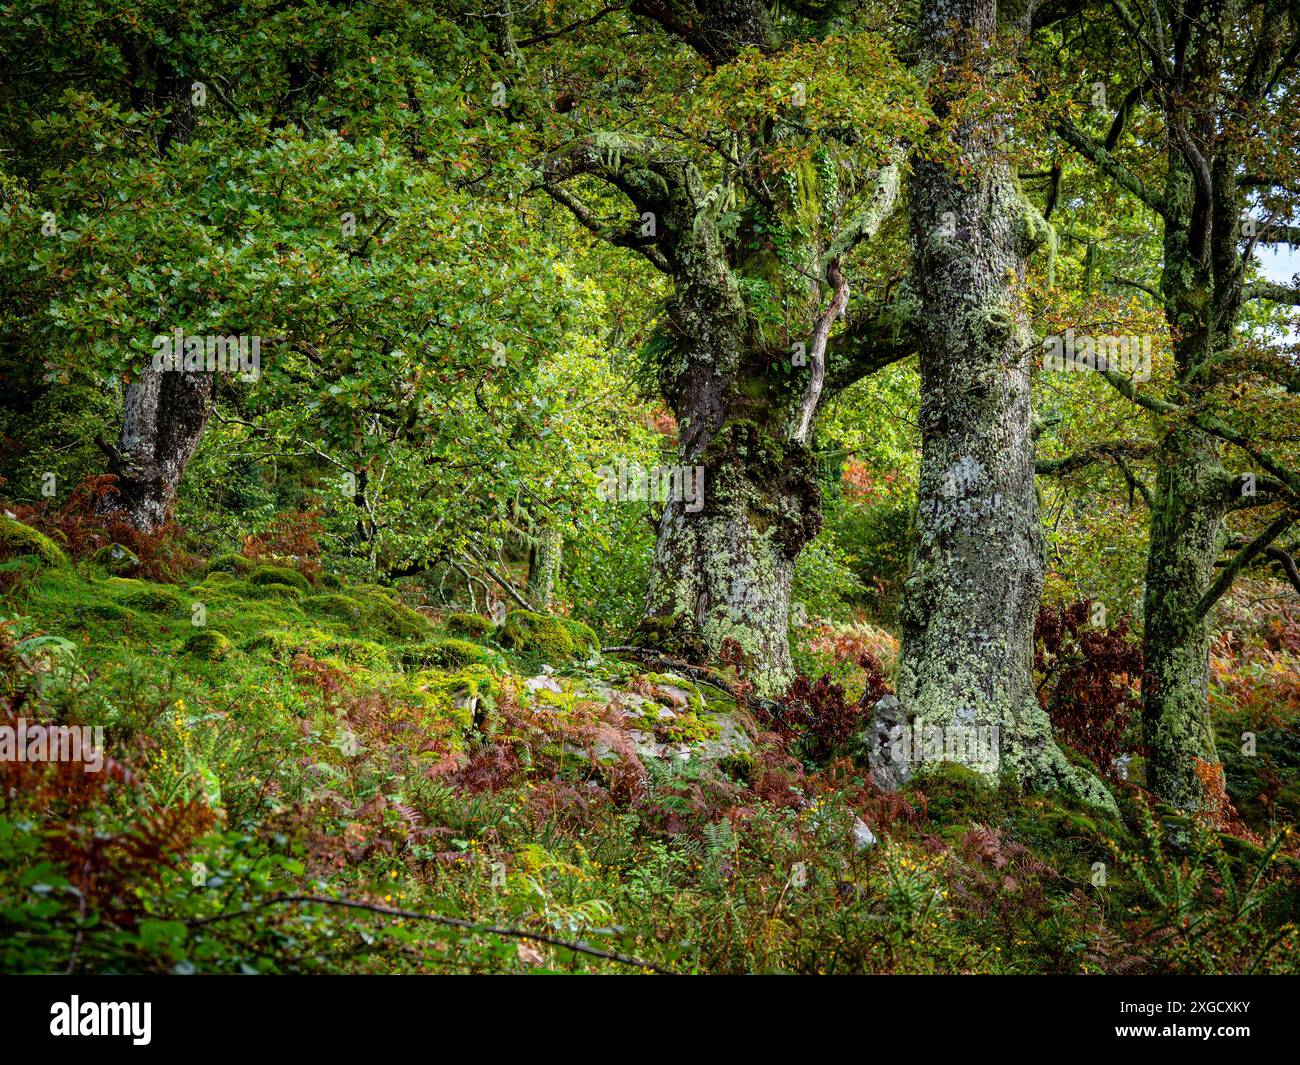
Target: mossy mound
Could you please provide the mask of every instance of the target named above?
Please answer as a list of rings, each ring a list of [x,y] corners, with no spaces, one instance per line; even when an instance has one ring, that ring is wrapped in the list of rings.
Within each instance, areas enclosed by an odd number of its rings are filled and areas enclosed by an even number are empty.
[[[584,623],[573,619],[561,618],[561,622],[570,635],[578,652],[587,654],[599,652],[601,647],[600,639],[592,628]]]
[[[920,796],[924,795],[924,807],[934,823],[963,829],[971,823],[995,824],[1000,821],[1006,808],[1008,797],[1001,788],[990,784],[983,776],[973,770],[954,762],[941,762],[921,766],[901,790],[902,794],[916,805],[920,805]]]
[[[426,711],[453,721],[462,728],[485,727],[495,706],[495,699],[499,693],[499,683],[490,669],[480,664],[473,664],[453,673],[438,671],[421,672],[413,677],[410,686],[412,694]]]
[[[367,605],[356,599],[336,592],[306,597],[301,604],[308,612],[352,623],[358,623],[365,619],[368,612]]]
[[[404,665],[409,666],[419,665],[455,669],[474,664],[492,665],[497,658],[489,650],[469,641],[453,638],[440,638],[403,650],[401,658]]]
[[[434,625],[425,615],[414,609],[401,604],[387,604],[376,600],[372,609],[372,618],[386,632],[393,636],[404,639],[429,637],[434,631]]]
[[[106,580],[103,584],[119,602],[138,610],[165,615],[188,611],[189,607],[180,591],[171,585],[153,583],[131,578],[114,577]]]
[[[259,584],[249,584],[248,587],[251,597],[259,599],[277,598],[298,601],[303,599],[305,595],[304,590],[296,585],[276,582],[267,582]]]
[[[256,585],[266,585],[271,584],[288,585],[297,588],[305,594],[310,591],[310,582],[298,571],[288,567],[268,565],[262,565],[255,568],[249,573],[247,578],[250,583]]]
[[[218,587],[235,583],[239,583],[237,577],[232,574],[222,570],[215,570],[205,575],[204,579],[201,583],[205,586]]]
[[[140,559],[129,549],[122,545],[114,543],[100,548],[91,556],[91,562],[111,574],[125,577],[134,573],[139,569]]]
[[[295,654],[308,649],[309,640],[304,634],[282,630],[265,630],[246,640],[242,647],[248,651],[266,651],[272,659],[282,662],[290,660]]]
[[[64,567],[68,565],[68,560],[62,549],[49,537],[26,525],[0,513],[0,554],[7,558],[22,555],[30,555],[39,559],[42,565],[50,567]]]
[[[125,606],[115,602],[100,601],[87,603],[78,612],[80,619],[87,619],[108,622],[121,626],[125,630],[133,629],[141,619],[136,612]],[[72,624],[76,625],[78,619],[73,619]]]
[[[211,661],[218,661],[226,658],[233,649],[232,643],[224,634],[212,629],[202,629],[193,633],[185,640],[183,648],[185,653]]]
[[[211,559],[205,568],[205,574],[210,575],[215,572],[223,572],[233,575],[243,575],[258,567],[254,561],[238,553],[229,553]]]
[[[577,649],[574,638],[564,620],[532,611],[520,609],[508,613],[497,631],[497,638],[505,646],[521,654],[535,655],[548,662],[567,662],[575,656]]]
[[[479,638],[487,636],[493,630],[493,624],[489,618],[476,614],[457,612],[447,616],[444,623],[446,630],[453,635]]]

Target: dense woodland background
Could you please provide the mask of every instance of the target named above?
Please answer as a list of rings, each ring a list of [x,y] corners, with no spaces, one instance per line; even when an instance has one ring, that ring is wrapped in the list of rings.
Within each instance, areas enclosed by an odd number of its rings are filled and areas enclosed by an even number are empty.
[[[1300,958],[1300,618],[1297,307],[1300,8],[1291,0],[554,1],[550,2],[17,0],[0,4],[0,683],[5,719],[103,728],[104,768],[0,758],[0,970],[32,972],[1294,972]],[[965,733],[995,736],[992,754],[942,741]]]

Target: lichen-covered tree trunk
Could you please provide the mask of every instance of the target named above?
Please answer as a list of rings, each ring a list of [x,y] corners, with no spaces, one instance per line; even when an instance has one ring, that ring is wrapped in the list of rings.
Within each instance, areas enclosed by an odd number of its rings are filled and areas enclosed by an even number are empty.
[[[1204,775],[1219,763],[1208,711],[1209,623],[1196,607],[1212,580],[1222,544],[1223,510],[1214,502],[1222,496],[1219,449],[1213,439],[1195,429],[1180,429],[1165,440],[1152,510],[1144,613],[1146,626],[1143,724],[1147,749],[1146,784],[1158,796],[1183,809],[1199,809],[1203,803]]]
[[[530,550],[526,593],[529,600],[540,610],[547,610],[551,606],[561,563],[563,536],[559,528],[553,525],[546,525],[540,530]]]
[[[956,760],[991,778],[1007,772],[1029,787],[1061,787],[1097,803],[1114,804],[1100,782],[1072,766],[1056,744],[1032,686],[1032,637],[1043,581],[1043,553],[1035,487],[1030,408],[1032,338],[1018,294],[1028,255],[1045,234],[1045,225],[1023,197],[998,145],[994,122],[960,127],[953,138],[969,167],[965,177],[951,166],[917,158],[910,190],[914,285],[919,299],[922,457],[914,538],[902,614],[903,648],[898,695],[907,718],[922,729],[937,727],[950,734],[973,728],[998,729],[996,754],[976,743],[954,748]],[[923,10],[924,47],[938,78],[967,62],[987,72],[986,52],[996,31],[994,0],[928,0]],[[947,110],[940,79],[931,92],[940,115]]]
[[[661,517],[642,630],[648,641],[694,656],[716,655],[727,640],[733,640],[743,652],[749,679],[762,696],[782,693],[793,678],[788,633],[791,578],[798,553],[820,528],[821,514],[811,456],[805,447],[783,447],[752,422],[737,421],[726,424],[702,456],[702,507],[698,510],[684,500],[668,501]]]
[[[122,429],[116,449],[110,449],[110,472],[118,477],[117,495],[106,497],[101,508],[121,515],[134,529],[153,534],[170,516],[180,481],[197,446],[212,407],[213,374],[158,370],[148,368],[126,388]]]

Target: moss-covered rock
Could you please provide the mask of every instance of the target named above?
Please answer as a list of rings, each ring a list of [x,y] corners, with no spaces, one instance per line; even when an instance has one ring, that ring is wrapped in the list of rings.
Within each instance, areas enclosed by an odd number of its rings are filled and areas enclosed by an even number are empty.
[[[7,558],[22,555],[30,555],[39,559],[42,565],[50,567],[63,567],[68,565],[68,560],[62,549],[49,537],[26,525],[0,513],[0,554]]]
[[[98,602],[88,602],[77,611],[78,617],[71,620],[75,626],[78,621],[87,619],[112,623],[128,630],[134,627],[140,620],[139,614],[120,603],[102,601]]]
[[[242,646],[247,651],[265,652],[273,659],[280,661],[288,661],[297,653],[307,649],[309,641],[304,634],[282,630],[265,630],[249,638]]]
[[[238,583],[237,577],[232,574],[222,570],[215,570],[205,575],[201,583],[206,586],[217,587],[234,583]]]
[[[304,591],[296,585],[276,582],[267,582],[258,584],[249,584],[248,587],[253,597],[259,599],[276,598],[297,601],[303,599],[305,595]]]
[[[594,630],[583,622],[567,618],[559,619],[573,640],[577,652],[589,654],[600,651],[601,646],[599,638]]]
[[[523,654],[535,655],[549,662],[567,662],[575,656],[576,646],[572,635],[562,619],[527,610],[519,609],[508,613],[497,631],[497,638],[504,646]]]
[[[308,612],[355,623],[362,621],[368,613],[366,605],[359,600],[346,595],[335,593],[310,596],[303,600],[303,606]]]
[[[978,772],[956,762],[940,762],[922,765],[902,790],[903,795],[918,804],[920,795],[924,795],[924,806],[933,822],[941,825],[963,827],[972,822],[990,824],[999,820],[1005,807],[1004,797],[999,788],[991,784]]]
[[[421,672],[412,679],[411,690],[426,710],[453,721],[463,728],[483,727],[487,724],[499,693],[499,683],[489,668],[476,663],[453,673],[438,671]]]
[[[403,604],[391,604],[378,600],[371,600],[371,618],[384,632],[401,639],[424,638],[430,636],[434,631],[434,626],[428,617],[418,611]]]
[[[114,543],[100,548],[92,555],[91,562],[99,566],[107,572],[117,576],[129,576],[138,570],[140,563],[139,558],[128,548],[122,545]]]
[[[235,553],[229,553],[211,559],[205,568],[205,574],[209,575],[215,572],[223,572],[237,576],[246,574],[256,567],[256,563],[241,554]]]
[[[486,636],[494,627],[489,618],[476,614],[457,612],[447,615],[444,623],[447,631],[454,635],[478,638]]]
[[[223,634],[216,630],[204,628],[193,633],[185,641],[183,649],[185,653],[211,661],[217,661],[226,658],[233,648],[231,641]]]
[[[262,565],[252,569],[247,578],[249,582],[255,585],[280,584],[293,586],[305,593],[310,592],[310,584],[306,577],[293,568],[269,565]]]
[[[489,650],[469,641],[452,638],[440,638],[402,650],[402,663],[407,666],[417,665],[456,669],[476,663],[492,666],[496,657]]]

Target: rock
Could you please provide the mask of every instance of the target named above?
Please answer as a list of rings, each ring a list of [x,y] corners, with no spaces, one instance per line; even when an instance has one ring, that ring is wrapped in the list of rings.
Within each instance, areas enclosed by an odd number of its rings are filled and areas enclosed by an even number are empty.
[[[892,748],[898,730],[907,728],[906,719],[898,700],[893,694],[886,694],[873,706],[864,738],[868,766],[877,785],[887,791],[896,790],[911,778],[911,767],[904,758],[896,757]]]
[[[852,828],[855,850],[861,851],[877,844],[877,839],[867,824],[859,818],[855,817]]]
[[[116,543],[99,548],[93,555],[91,561],[101,566],[110,573],[117,576],[129,576],[137,570],[140,564],[140,560],[131,550],[120,544]]]

